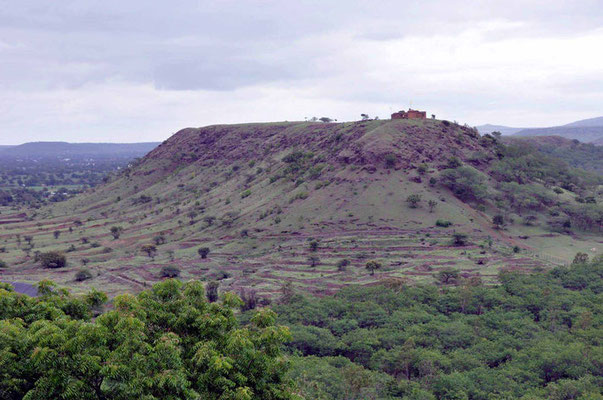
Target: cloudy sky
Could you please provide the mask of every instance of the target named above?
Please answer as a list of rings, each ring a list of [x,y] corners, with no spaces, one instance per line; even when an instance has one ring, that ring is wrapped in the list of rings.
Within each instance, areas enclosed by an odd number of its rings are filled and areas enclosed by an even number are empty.
[[[15,144],[34,140],[101,141],[129,142],[162,140],[182,127],[253,121],[298,120],[313,116],[328,116],[342,120],[358,120],[360,112],[384,117],[411,104],[443,118],[476,125],[490,123],[514,126],[548,126],[603,115],[603,2],[598,0],[410,1],[352,0],[158,1],[138,0],[60,1],[0,0],[0,144]]]

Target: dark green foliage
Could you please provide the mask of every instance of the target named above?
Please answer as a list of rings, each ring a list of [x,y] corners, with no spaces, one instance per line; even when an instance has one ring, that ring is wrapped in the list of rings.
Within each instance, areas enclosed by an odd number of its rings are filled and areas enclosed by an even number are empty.
[[[83,281],[88,280],[93,278],[93,274],[92,273],[89,269],[85,268],[84,269],[80,269],[76,274],[75,276],[75,280],[80,282]]]
[[[456,283],[457,279],[458,279],[460,274],[458,270],[446,268],[438,272],[437,277],[440,283],[445,284],[447,284]]]
[[[124,229],[120,226],[113,226],[110,228],[110,232],[114,239],[119,239],[120,236],[123,230]]]
[[[485,176],[474,168],[467,166],[462,166],[457,168],[443,170],[441,174],[441,180],[444,185],[450,188],[455,195],[463,201],[474,200],[480,201],[487,197],[487,188],[485,184]]]
[[[5,261],[1,260],[0,261],[0,269],[4,269],[8,268],[8,264]]]
[[[41,253],[38,258],[41,265],[46,268],[62,268],[67,265],[67,261],[65,256],[63,253],[54,251],[49,252]]]
[[[316,240],[311,240],[309,243],[309,250],[313,252],[316,252],[319,246],[319,242]]]
[[[180,276],[181,271],[179,267],[175,266],[165,266],[163,267],[162,267],[160,272],[160,276],[164,278],[175,278],[179,276]]]
[[[382,264],[377,261],[373,260],[371,260],[366,263],[365,268],[370,271],[370,275],[374,275],[375,270],[382,268]]]
[[[203,285],[199,282],[181,283],[175,280],[167,280],[138,295],[121,295],[113,300],[113,308],[91,320],[92,314],[101,309],[107,298],[104,294],[94,291],[83,297],[73,297],[46,281],[39,284],[40,297],[32,298],[14,293],[8,284],[0,284],[0,350],[2,367],[0,375],[0,396],[3,400],[32,399],[85,399],[89,400],[178,399],[294,399],[285,377],[289,364],[281,354],[282,343],[289,338],[288,329],[274,325],[276,315],[271,310],[262,310],[251,317],[249,326],[240,327],[232,310],[242,304],[241,300],[232,294],[226,296],[223,304],[206,302]]]
[[[504,218],[502,215],[495,215],[492,219],[493,225],[498,228],[502,227],[504,224],[505,223]]]
[[[200,247],[198,250],[198,252],[199,256],[203,259],[207,258],[207,256],[210,252],[210,249],[207,247]]]
[[[453,245],[458,246],[465,246],[467,243],[468,235],[464,233],[458,233],[458,232],[453,234]]]
[[[217,281],[212,281],[208,282],[205,289],[206,295],[207,300],[211,303],[212,303],[217,301],[219,296],[218,295],[219,282]]]
[[[435,225],[438,227],[448,227],[452,225],[452,222],[445,220],[437,219]]]
[[[300,393],[307,398],[336,399],[541,399],[596,399],[601,397],[601,361],[603,353],[599,338],[601,334],[601,304],[603,293],[603,261],[598,261],[531,275],[507,272],[500,275],[500,285],[490,287],[472,282],[463,282],[457,272],[457,286],[448,285],[441,290],[433,286],[405,286],[396,290],[383,287],[349,287],[330,297],[297,297],[295,301],[276,306],[281,322],[291,327],[293,340],[286,346],[301,357],[295,358],[290,376],[297,380]]]

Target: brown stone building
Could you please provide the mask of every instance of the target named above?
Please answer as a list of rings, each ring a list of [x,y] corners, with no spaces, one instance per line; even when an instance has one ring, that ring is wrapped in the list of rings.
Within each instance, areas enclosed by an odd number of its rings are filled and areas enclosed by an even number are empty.
[[[409,108],[409,110],[407,111],[401,111],[391,114],[391,119],[426,119],[426,111],[422,111],[414,110]]]

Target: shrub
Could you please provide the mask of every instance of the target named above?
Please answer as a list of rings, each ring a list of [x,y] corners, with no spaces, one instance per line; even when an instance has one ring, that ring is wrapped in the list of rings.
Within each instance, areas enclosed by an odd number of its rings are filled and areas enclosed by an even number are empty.
[[[1,260],[0,261],[0,269],[4,269],[8,268],[8,264],[5,261]]]
[[[588,264],[588,254],[582,252],[578,252],[575,256],[572,262],[572,265]]]
[[[165,266],[161,269],[160,273],[161,277],[166,278],[175,278],[179,276],[180,276],[181,269],[176,266]]]
[[[155,236],[153,240],[154,240],[155,244],[158,246],[166,243],[166,239],[165,236],[161,235],[156,235],[158,236]]]
[[[492,220],[494,226],[498,229],[500,229],[504,224],[504,217],[501,215],[495,215]]]
[[[422,175],[426,173],[428,170],[428,165],[424,163],[421,163],[417,168],[417,172]]]
[[[421,196],[418,194],[412,194],[407,197],[406,201],[409,205],[410,208],[416,208],[418,207],[421,200]]]
[[[242,199],[250,196],[252,192],[250,191],[252,190],[248,189],[246,190],[241,193],[241,197]]]
[[[431,186],[435,186],[437,183],[437,179],[434,177],[430,177],[429,181],[429,185]]]
[[[437,219],[435,225],[438,227],[448,227],[452,225],[452,222],[445,220]]]
[[[42,253],[39,256],[39,260],[41,265],[46,268],[64,268],[67,264],[66,258],[63,253],[54,251]]]
[[[518,253],[521,251],[520,247],[516,245],[513,248],[513,252],[517,254]]]
[[[75,278],[76,281],[80,282],[94,278],[92,273],[89,269],[85,268],[83,269],[81,269],[76,273]]]
[[[141,251],[145,253],[146,253],[149,258],[154,259],[155,255],[156,255],[157,249],[155,245],[150,244],[146,244],[141,247]]]
[[[309,250],[313,252],[315,252],[317,251],[319,246],[319,242],[316,240],[311,240],[309,243]]]
[[[392,168],[395,166],[396,160],[397,160],[395,155],[390,153],[390,154],[385,155],[384,159],[386,168]]]
[[[348,265],[350,265],[350,260],[348,259],[342,259],[337,262],[337,267],[338,271],[345,271]]]
[[[431,214],[437,205],[437,202],[434,200],[430,199],[428,202],[429,211]]]
[[[197,252],[202,259],[206,259],[208,254],[210,253],[210,249],[207,247],[200,247]]]
[[[241,291],[241,300],[243,301],[243,305],[241,307],[242,311],[246,311],[255,309],[257,305],[258,301],[258,299],[256,291],[252,289],[247,289],[243,288]]]
[[[467,242],[468,235],[463,233],[454,233],[453,236],[453,244],[456,246],[464,246],[468,243]]]
[[[124,229],[120,226],[113,226],[110,228],[110,232],[113,237],[115,240],[119,238],[123,230]]]
[[[207,300],[211,303],[215,302],[217,301],[219,296],[218,294],[219,282],[217,281],[212,281],[208,282],[205,289],[206,295]]]

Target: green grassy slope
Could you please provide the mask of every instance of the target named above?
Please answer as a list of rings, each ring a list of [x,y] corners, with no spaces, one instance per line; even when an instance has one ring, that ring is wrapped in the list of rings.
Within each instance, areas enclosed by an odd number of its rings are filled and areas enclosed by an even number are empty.
[[[596,253],[600,238],[595,235],[553,235],[537,226],[510,225],[505,231],[492,229],[491,218],[497,211],[493,203],[486,202],[477,208],[461,201],[438,182],[452,155],[482,174],[490,191],[495,191],[496,181],[491,177],[490,164],[497,157],[495,148],[469,128],[436,120],[385,120],[335,124],[301,122],[215,126],[183,129],[150,153],[147,157],[107,183],[73,199],[23,216],[13,210],[3,210],[0,220],[0,246],[6,249],[0,257],[12,267],[0,271],[0,279],[33,281],[48,277],[80,290],[94,285],[114,294],[125,289],[137,291],[160,278],[159,271],[166,264],[180,266],[183,279],[221,279],[222,290],[252,287],[264,294],[274,293],[287,280],[310,292],[327,293],[352,283],[370,284],[384,279],[406,279],[430,281],[441,268],[460,268],[466,276],[481,275],[486,281],[495,279],[498,269],[529,269],[547,264],[539,256],[543,238],[552,247],[558,241],[571,250],[549,254],[558,262],[569,261],[577,249]],[[35,251],[66,250],[71,266],[60,270],[44,270],[35,263]],[[165,240],[152,260],[140,248],[161,235]],[[74,282],[74,274],[85,262],[95,278],[84,282]],[[470,238],[468,247],[451,246],[452,232],[465,232]],[[369,259],[378,259],[384,267],[371,276],[363,267]],[[410,208],[406,200],[410,194],[421,194],[419,208]],[[210,255],[204,260],[196,253],[200,245],[210,247]],[[122,226],[124,232],[115,240],[110,233],[111,226]],[[350,265],[344,272],[337,269],[338,260],[350,259]],[[448,229],[434,226],[438,218],[454,223]],[[312,238],[320,241],[317,251],[311,251],[307,245]],[[32,235],[34,246],[30,251],[24,237]],[[427,205],[430,199],[436,203],[432,213]],[[419,174],[419,165],[426,164],[428,170]],[[515,245],[523,249],[519,254],[510,251]]]

